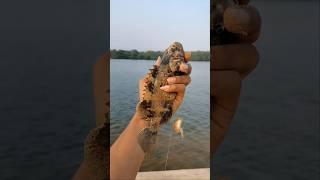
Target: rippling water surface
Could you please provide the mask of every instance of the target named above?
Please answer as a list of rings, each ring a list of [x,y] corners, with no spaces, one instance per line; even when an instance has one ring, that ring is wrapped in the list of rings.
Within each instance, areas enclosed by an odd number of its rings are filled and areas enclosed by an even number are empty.
[[[155,153],[145,159],[141,169],[142,171],[157,170],[162,170],[164,169],[169,143],[169,138],[172,131],[171,124],[178,116],[184,118],[184,126],[183,124],[185,138],[180,140],[180,136],[172,135],[170,143],[170,151],[168,160],[167,169],[200,168],[205,167],[209,167],[210,124],[209,123],[209,93],[210,83],[209,62],[191,62],[193,68],[191,76],[192,82],[188,87],[185,96],[184,102],[168,124],[162,127],[158,139],[158,147]],[[138,82],[147,72],[149,68],[153,65],[154,61],[144,60],[112,60],[111,63],[111,141],[112,144],[129,122],[135,111],[135,107],[138,99]]]

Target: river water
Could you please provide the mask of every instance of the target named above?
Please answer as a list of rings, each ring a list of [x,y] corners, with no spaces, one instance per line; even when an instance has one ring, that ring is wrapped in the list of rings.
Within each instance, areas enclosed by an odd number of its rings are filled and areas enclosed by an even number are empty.
[[[170,143],[170,151],[168,159],[167,169],[174,169],[197,168],[209,167],[210,138],[209,107],[209,95],[210,81],[209,62],[191,62],[193,68],[191,76],[192,82],[187,88],[183,104],[175,114],[169,124],[163,126],[160,131],[157,144],[157,150],[146,158],[141,168],[141,171],[162,170],[164,169],[169,142],[169,138],[172,131],[172,123],[178,116],[184,118],[184,139],[181,139],[180,136],[173,134]],[[153,65],[154,61],[146,60],[111,60],[111,116],[110,135],[112,144],[129,122],[134,113],[138,98],[138,81],[147,73],[149,68]]]

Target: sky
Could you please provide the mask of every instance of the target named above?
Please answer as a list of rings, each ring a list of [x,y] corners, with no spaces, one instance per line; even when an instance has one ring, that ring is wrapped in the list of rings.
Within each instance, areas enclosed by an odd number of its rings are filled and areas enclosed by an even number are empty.
[[[202,50],[208,51],[210,48],[210,0],[111,0],[110,5],[110,49],[122,49],[127,50],[136,49],[140,51],[153,50],[159,50],[161,51],[168,47],[172,42],[177,41],[182,43],[185,50],[189,51]]]

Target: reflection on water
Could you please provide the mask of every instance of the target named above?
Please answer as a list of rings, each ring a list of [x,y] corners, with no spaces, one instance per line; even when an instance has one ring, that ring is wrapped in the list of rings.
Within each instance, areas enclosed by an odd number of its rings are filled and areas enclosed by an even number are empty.
[[[185,98],[183,103],[170,122],[162,127],[159,134],[157,146],[157,150],[151,156],[147,156],[141,168],[142,171],[159,170],[163,170],[165,165],[166,157],[170,135],[172,131],[172,120],[175,120],[177,116],[182,117],[184,121],[183,127],[185,136],[183,140],[177,135],[172,134],[169,157],[167,167],[167,169],[201,168],[209,166],[209,147],[210,143],[209,109],[209,90],[210,86],[209,71],[209,62],[191,62],[193,68],[191,76],[192,82],[188,87],[186,93]],[[138,82],[147,72],[154,62],[145,60],[111,60],[111,123],[110,127],[111,133],[111,142],[112,144],[126,126],[133,115],[138,98]]]

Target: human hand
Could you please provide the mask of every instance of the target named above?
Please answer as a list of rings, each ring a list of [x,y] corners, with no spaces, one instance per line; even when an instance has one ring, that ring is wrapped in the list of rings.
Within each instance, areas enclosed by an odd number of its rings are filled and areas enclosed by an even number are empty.
[[[156,62],[153,69],[150,69],[150,73],[148,73],[146,77],[139,81],[139,103],[137,104],[136,113],[132,121],[137,123],[140,128],[138,139],[138,143],[144,152],[150,152],[153,148],[156,141],[156,136],[161,125],[169,121],[173,114],[177,111],[183,100],[186,86],[190,83],[191,80],[189,75],[191,72],[191,66],[188,62],[191,54],[187,53],[183,53],[183,49],[181,43],[176,42],[166,50],[164,54],[164,60],[163,62],[159,56]]]
[[[185,73],[186,75],[177,76],[169,77],[167,80],[167,85],[160,87],[160,89],[166,92],[171,93],[176,93],[176,96],[174,100],[172,108],[173,112],[174,113],[175,113],[182,103],[187,85],[189,85],[191,81],[190,74],[192,70],[190,63],[188,63],[189,59],[190,59],[190,55],[186,55],[185,58],[185,62],[181,63],[180,67],[180,71]],[[139,81],[139,100],[141,103],[143,95],[143,94],[145,90],[147,81],[146,77],[148,76],[145,77]],[[161,62],[161,58],[159,56],[154,66],[159,66]]]
[[[239,0],[239,5],[230,5],[223,7],[223,15],[222,19],[225,30],[225,34],[221,36],[227,40],[220,39],[224,44],[215,43],[211,48],[211,61],[212,65],[211,74],[211,84],[213,85],[211,89],[212,107],[213,116],[212,119],[213,127],[211,136],[212,140],[211,147],[214,154],[222,142],[227,132],[237,108],[238,101],[240,94],[242,80],[251,72],[254,70],[258,62],[259,56],[257,50],[251,43],[255,42],[259,37],[261,25],[261,20],[258,11],[253,7],[248,4],[249,0]]]

